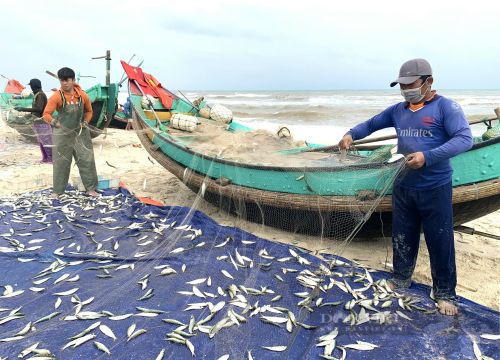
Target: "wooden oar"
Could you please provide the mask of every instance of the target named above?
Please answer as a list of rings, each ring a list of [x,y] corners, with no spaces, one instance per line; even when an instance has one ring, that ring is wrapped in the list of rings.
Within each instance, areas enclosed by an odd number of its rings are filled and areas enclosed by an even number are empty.
[[[393,135],[388,135],[374,138],[364,139],[353,141],[352,145],[356,146],[357,145],[372,143],[387,140],[396,139],[397,135],[395,134]],[[331,145],[329,146],[320,147],[309,149],[302,152],[330,151],[332,151],[340,149],[338,145]]]
[[[320,152],[340,150],[338,145],[330,145],[328,146],[322,146],[320,147],[291,149],[285,150],[279,152],[290,154],[306,152]],[[396,139],[398,135],[394,134],[392,135],[388,135],[379,137],[357,140],[352,143],[353,146],[359,145],[373,143],[386,140]],[[499,120],[498,115],[497,117],[484,119],[480,119],[469,121],[468,122],[470,125],[480,123],[484,123],[492,121]],[[500,107],[494,110],[500,114]]]
[[[278,152],[286,154],[291,154],[309,152],[320,152],[340,150],[339,149],[338,145],[328,145],[330,146],[325,146],[301,148],[295,148],[284,150]],[[397,138],[397,135],[388,135],[374,138],[364,139],[358,140],[353,142],[352,145],[359,145],[377,142],[387,140],[393,139]]]
[[[126,77],[126,73],[124,70],[123,73],[118,84],[119,84],[120,87],[122,83],[125,79]],[[133,54],[127,63],[127,64],[131,64],[130,63],[132,60],[136,55],[137,54]]]
[[[53,77],[54,77],[54,78],[59,80],[58,76],[52,72],[48,70],[44,71],[49,75]]]
[[[474,235],[478,235],[491,238],[496,240],[500,240],[500,236],[480,231],[476,230],[473,228],[467,226],[459,225],[454,227],[454,231]]]
[[[199,111],[200,109],[193,104],[179,89],[178,91],[190,105],[192,108],[192,110],[196,110]]]
[[[5,76],[1,74],[0,73],[0,77],[1,77],[7,80],[11,80]]]
[[[492,121],[499,120],[500,118],[500,108],[498,108],[494,110],[496,111],[494,112],[498,112],[497,115],[498,116],[494,118],[480,119],[469,121],[469,123],[470,125],[480,123],[484,123]]]

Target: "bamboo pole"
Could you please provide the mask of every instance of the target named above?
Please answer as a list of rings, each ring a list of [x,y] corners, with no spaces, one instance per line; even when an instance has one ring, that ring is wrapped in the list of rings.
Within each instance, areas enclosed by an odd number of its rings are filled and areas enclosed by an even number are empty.
[[[386,140],[396,139],[398,135],[394,134],[395,135],[389,135],[372,138],[364,139],[353,141],[352,145],[356,146],[357,145],[373,143]],[[328,151],[332,151],[339,150],[339,145],[331,145],[327,146],[312,148],[297,152],[309,152]],[[493,118],[484,119],[480,119],[468,121],[469,125],[480,123],[485,123],[490,121],[499,120],[500,118],[500,108],[497,108],[494,110],[497,116]]]
[[[160,128],[161,124],[161,121],[158,116],[155,110],[153,105],[149,99],[150,98],[147,98],[148,102],[148,105],[153,114],[155,118],[157,123],[157,127]],[[136,86],[140,92],[143,97],[146,96],[138,82],[135,80],[133,80],[133,82]]]

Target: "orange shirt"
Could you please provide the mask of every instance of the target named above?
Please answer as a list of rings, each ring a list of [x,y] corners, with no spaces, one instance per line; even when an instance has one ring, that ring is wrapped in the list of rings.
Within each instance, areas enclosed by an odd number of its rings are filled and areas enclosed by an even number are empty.
[[[84,113],[83,117],[85,122],[89,123],[92,118],[93,113],[91,103],[89,98],[87,94],[83,91],[79,85],[75,84],[74,87],[74,93],[65,92],[63,91],[67,104],[78,104],[80,96],[82,99],[82,103],[84,107]],[[46,106],[43,114],[43,118],[47,123],[51,123],[53,119],[52,116],[53,112],[60,109],[63,104],[59,91],[57,91],[50,97]]]

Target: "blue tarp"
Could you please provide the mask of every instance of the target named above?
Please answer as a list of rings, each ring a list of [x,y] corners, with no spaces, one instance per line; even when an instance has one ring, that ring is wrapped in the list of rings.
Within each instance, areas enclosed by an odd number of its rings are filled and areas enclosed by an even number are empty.
[[[369,351],[347,349],[347,359],[474,359],[473,338],[484,355],[495,357],[499,354],[498,341],[483,339],[480,334],[499,334],[499,312],[461,298],[459,317],[449,317],[417,310],[403,310],[396,299],[389,308],[381,309],[380,303],[374,305],[377,311],[400,311],[413,320],[396,315],[382,325],[375,320],[352,326],[343,322],[350,312],[343,305],[353,297],[338,286],[318,293],[321,303],[315,298],[309,310],[296,304],[303,299],[296,294],[312,290],[297,283],[296,277],[307,268],[313,275],[323,261],[295,247],[268,241],[236,228],[221,226],[203,213],[182,207],[162,207],[142,204],[125,190],[106,190],[103,198],[96,201],[81,196],[49,201],[44,193],[24,194],[14,201],[0,202],[0,287],[0,328],[0,358],[17,359],[22,350],[38,342],[37,349],[48,349],[58,359],[155,359],[163,351],[164,359],[189,359],[193,357],[187,346],[167,341],[167,335],[179,326],[161,319],[175,319],[187,325],[207,318],[211,309],[185,310],[190,304],[225,301],[223,308],[199,328],[186,327],[182,330],[193,345],[196,359],[216,359],[228,353],[230,359],[246,359],[250,350],[253,359],[318,359],[324,348],[316,346],[319,337],[337,328],[336,346],[366,342],[379,346]],[[324,277],[326,286],[333,277],[344,280],[353,288],[360,288],[368,282],[355,276],[365,271],[353,265],[334,267],[335,274]],[[92,338],[79,346],[62,349],[73,337],[98,321],[113,331],[116,341],[96,327],[88,333]],[[428,286],[414,284],[406,294],[417,300],[421,309],[433,309]],[[239,324],[221,328],[211,339],[205,331],[227,316],[231,308],[238,316]],[[285,324],[277,325],[263,322],[262,316],[289,318],[286,309],[290,310],[298,321],[288,332]],[[39,322],[27,334],[15,336],[27,325],[55,312],[53,319]],[[127,342],[127,330],[133,324],[147,331]],[[96,348],[94,341],[104,344],[111,353],[111,357]],[[370,272],[374,282],[389,275],[383,272]],[[255,308],[271,305],[271,310],[252,315]],[[269,351],[264,346],[286,346],[283,352]],[[86,320],[74,318],[96,313],[103,317]],[[228,290],[232,284],[239,286],[233,299]],[[167,267],[176,271],[172,275],[159,276]],[[338,358],[343,353],[336,347],[332,355]],[[207,279],[194,285],[186,283],[198,279]],[[164,311],[159,314],[136,307]],[[317,327],[308,330],[298,322]],[[246,311],[242,306],[245,300],[249,303]],[[358,303],[353,310],[358,313],[361,309]],[[370,289],[363,294],[370,298]],[[23,314],[10,320],[11,315]],[[371,316],[377,312],[366,310]],[[37,355],[31,352],[25,358]]]

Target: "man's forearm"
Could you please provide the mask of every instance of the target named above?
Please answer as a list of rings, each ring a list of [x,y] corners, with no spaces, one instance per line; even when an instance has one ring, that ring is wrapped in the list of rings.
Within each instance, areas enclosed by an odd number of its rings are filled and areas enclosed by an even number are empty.
[[[84,113],[84,118],[83,116],[84,121],[88,124],[92,119],[92,117],[93,113],[91,112],[88,112]]]
[[[426,166],[430,166],[438,162],[449,159],[459,154],[468,150],[472,147],[473,143],[472,137],[467,134],[461,134],[454,137],[442,145],[437,148],[423,152],[425,159]]]
[[[375,116],[364,122],[357,125],[348,131],[354,140],[358,140],[364,138],[377,131],[386,128],[393,126],[392,119],[390,115],[390,109],[386,109],[385,111]]]

